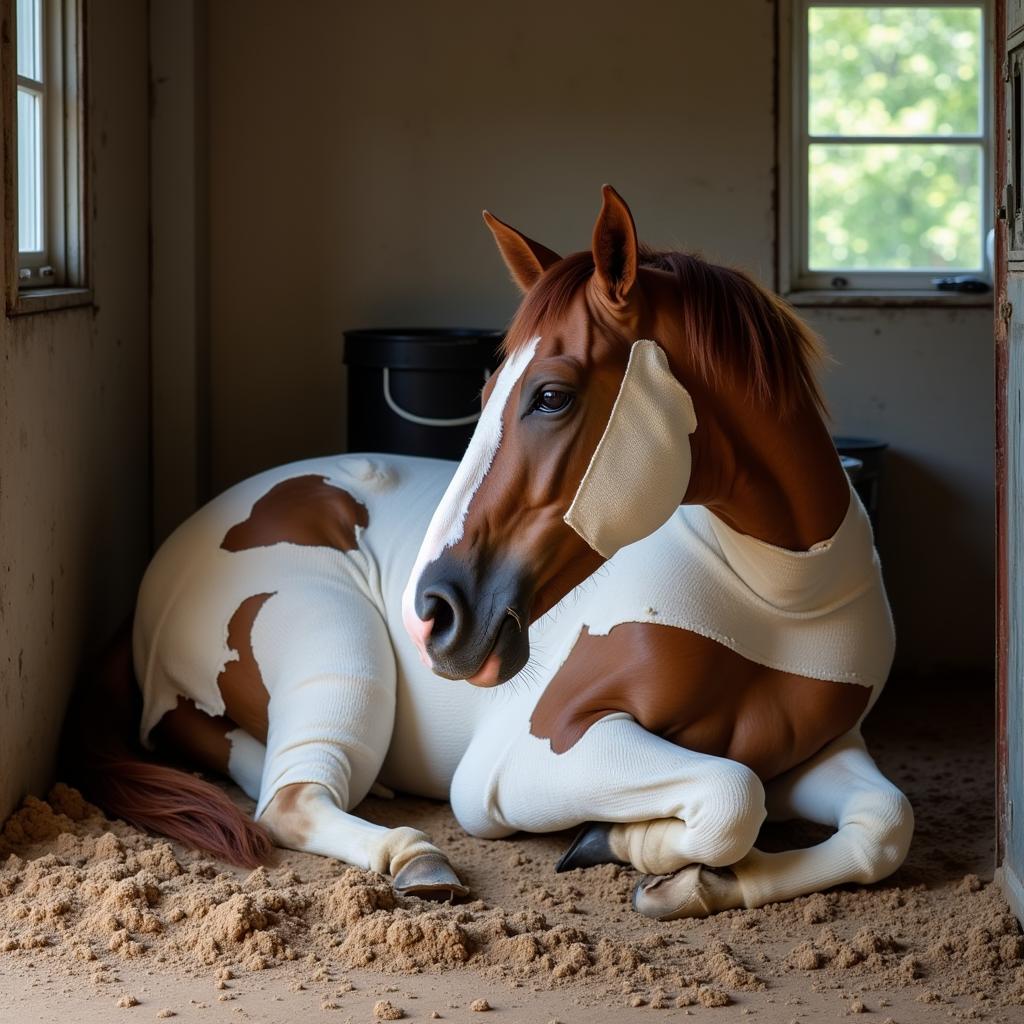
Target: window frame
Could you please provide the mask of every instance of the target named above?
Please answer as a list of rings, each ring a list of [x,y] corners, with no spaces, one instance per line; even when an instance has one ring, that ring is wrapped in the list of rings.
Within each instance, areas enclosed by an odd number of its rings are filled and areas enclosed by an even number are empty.
[[[932,283],[935,278],[963,273],[979,277],[992,286],[992,275],[985,256],[985,241],[994,224],[994,91],[993,68],[995,19],[992,0],[785,0],[780,4],[779,45],[779,186],[778,263],[779,290],[796,304],[882,304],[888,302],[919,304],[991,305],[992,293],[941,292]],[[808,53],[807,22],[810,7],[978,7],[982,17],[981,92],[981,129],[978,133],[941,136],[811,136],[807,125]],[[811,142],[831,143],[944,144],[980,146],[982,165],[982,268],[978,270],[810,270],[809,265],[809,235],[808,158]]]
[[[8,316],[91,304],[93,295],[88,285],[86,230],[85,73],[84,0],[42,0],[43,70],[43,228],[44,244],[43,251],[22,253],[19,246],[17,97],[18,90],[16,0],[0,0],[3,28],[0,57],[3,108],[0,112],[5,123],[3,173],[4,203],[4,262],[6,269],[6,311]],[[52,268],[52,273],[40,273],[41,268]]]

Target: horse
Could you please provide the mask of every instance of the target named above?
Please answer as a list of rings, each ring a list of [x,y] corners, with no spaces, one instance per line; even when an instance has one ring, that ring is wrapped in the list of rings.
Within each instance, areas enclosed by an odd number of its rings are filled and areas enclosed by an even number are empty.
[[[230,488],[183,523],[156,553],[140,585],[131,639],[117,648],[69,718],[69,754],[84,791],[110,812],[243,865],[262,862],[273,843],[389,874],[398,893],[448,899],[468,892],[446,855],[419,829],[375,826],[354,812],[375,786],[446,800],[467,832],[486,838],[586,826],[557,866],[563,871],[612,859],[641,871],[633,906],[653,918],[687,917],[780,900],[843,882],[880,880],[903,862],[913,825],[909,803],[869,760],[858,727],[885,682],[892,656],[892,625],[866,513],[847,483],[823,425],[813,383],[811,338],[785,306],[745,278],[691,257],[673,257],[692,276],[677,327],[665,301],[674,288],[667,257],[633,249],[633,271],[609,239],[630,215],[618,196],[607,190],[592,252],[562,260],[490,216],[488,221],[515,279],[529,289],[509,331],[506,359],[485,386],[480,421],[461,464],[385,455],[343,455],[282,466]],[[811,849],[764,855],[753,846],[767,814],[836,824],[837,834]],[[714,338],[736,315],[736,350],[758,343],[759,390],[742,394],[742,362]],[[164,761],[170,759],[231,777],[257,804],[248,817],[214,785]],[[769,464],[774,442],[792,446],[794,466]],[[612,307],[624,314],[619,331],[607,319]]]
[[[499,835],[535,824],[539,792],[523,790],[517,765],[543,764],[545,825],[562,828],[593,817],[562,862],[564,868],[618,860],[650,873],[633,894],[636,908],[657,917],[690,916],[777,900],[850,881],[875,881],[903,863],[912,836],[914,815],[905,796],[877,771],[859,729],[888,675],[895,645],[892,624],[867,514],[845,476],[826,427],[824,404],[814,376],[822,346],[789,307],[743,274],[686,254],[641,246],[629,205],[607,185],[589,250],[564,258],[485,211],[484,216],[512,278],[525,294],[505,341],[504,368],[484,389],[484,411],[456,474],[431,520],[403,596],[403,621],[425,664],[442,677],[493,688],[518,675],[530,658],[530,628],[603,565],[633,594],[619,569],[624,557],[637,573],[652,567],[633,563],[650,539],[674,524],[691,535],[675,554],[688,571],[654,587],[657,597],[641,614],[604,581],[600,586],[608,606],[587,622],[532,709],[530,696],[489,741],[502,752],[480,757],[487,784],[457,773],[451,799],[476,834]],[[751,773],[716,793],[729,853],[709,856],[689,843],[708,796],[695,779],[718,768],[703,758],[728,758]],[[805,819],[835,828],[833,836],[812,848],[768,855],[753,847],[750,815]],[[624,782],[649,786],[631,805],[621,801]],[[562,783],[575,772],[584,776],[586,791]]]

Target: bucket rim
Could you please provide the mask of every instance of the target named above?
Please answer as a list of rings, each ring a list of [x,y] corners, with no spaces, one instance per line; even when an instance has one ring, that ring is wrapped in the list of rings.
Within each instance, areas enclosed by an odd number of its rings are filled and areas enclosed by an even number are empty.
[[[370,368],[388,367],[394,370],[451,370],[494,369],[498,360],[497,347],[506,334],[503,330],[492,328],[466,328],[407,327],[403,328],[359,328],[344,331],[344,361],[346,365]]]

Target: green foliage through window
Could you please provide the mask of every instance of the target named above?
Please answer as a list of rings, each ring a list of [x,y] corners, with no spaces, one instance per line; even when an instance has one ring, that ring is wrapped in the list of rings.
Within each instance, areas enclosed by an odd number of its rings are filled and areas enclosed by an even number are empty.
[[[980,7],[810,7],[808,11],[808,218],[810,270],[867,270],[982,269],[983,128],[982,77],[983,22]]]

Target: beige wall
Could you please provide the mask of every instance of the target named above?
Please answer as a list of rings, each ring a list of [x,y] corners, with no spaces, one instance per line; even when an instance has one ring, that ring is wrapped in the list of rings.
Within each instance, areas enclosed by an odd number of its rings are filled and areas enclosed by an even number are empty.
[[[479,215],[485,206],[556,248],[576,250],[588,243],[604,180],[614,183],[631,202],[639,224],[650,240],[689,244],[769,273],[771,249],[771,89],[752,89],[708,40],[739,43],[751,61],[750,78],[771,81],[771,8],[760,0],[737,18],[732,4],[636,3],[624,23],[621,4],[607,2],[488,4],[469,2],[362,4],[303,2],[300,16],[282,18],[277,3],[219,0],[211,5],[210,60],[213,478],[217,488],[266,465],[313,452],[337,450],[343,442],[344,394],[340,365],[341,331],[347,327],[404,323],[502,325],[514,310],[514,294]]]
[[[89,222],[96,307],[0,320],[0,801],[0,820],[26,791],[39,791],[48,785],[66,700],[80,662],[130,610],[148,546],[149,492],[148,464],[147,95],[146,4],[125,0],[89,4],[90,133],[89,170],[93,187]]]
[[[589,238],[602,181],[611,181],[629,199],[645,239],[694,249],[772,280],[774,243],[773,4],[760,0],[713,4],[595,0],[483,4],[462,0],[377,4],[302,3],[285,14],[272,0],[216,0],[209,21],[212,471],[215,490],[270,464],[343,447],[344,405],[339,337],[345,327],[409,323],[501,325],[516,301],[478,216],[484,205],[561,251],[582,248]],[[881,543],[901,631],[900,659],[906,667],[989,665],[992,646],[992,350],[989,312],[821,312],[812,316],[839,360],[825,384],[840,430],[883,435],[894,444]]]
[[[950,311],[807,310],[809,320],[823,334],[835,363],[825,375],[825,388],[837,433],[883,437],[892,444],[882,488],[878,543],[897,628],[897,659],[901,668],[921,672],[936,668],[991,669],[994,657],[994,389],[992,314],[988,309]]]

